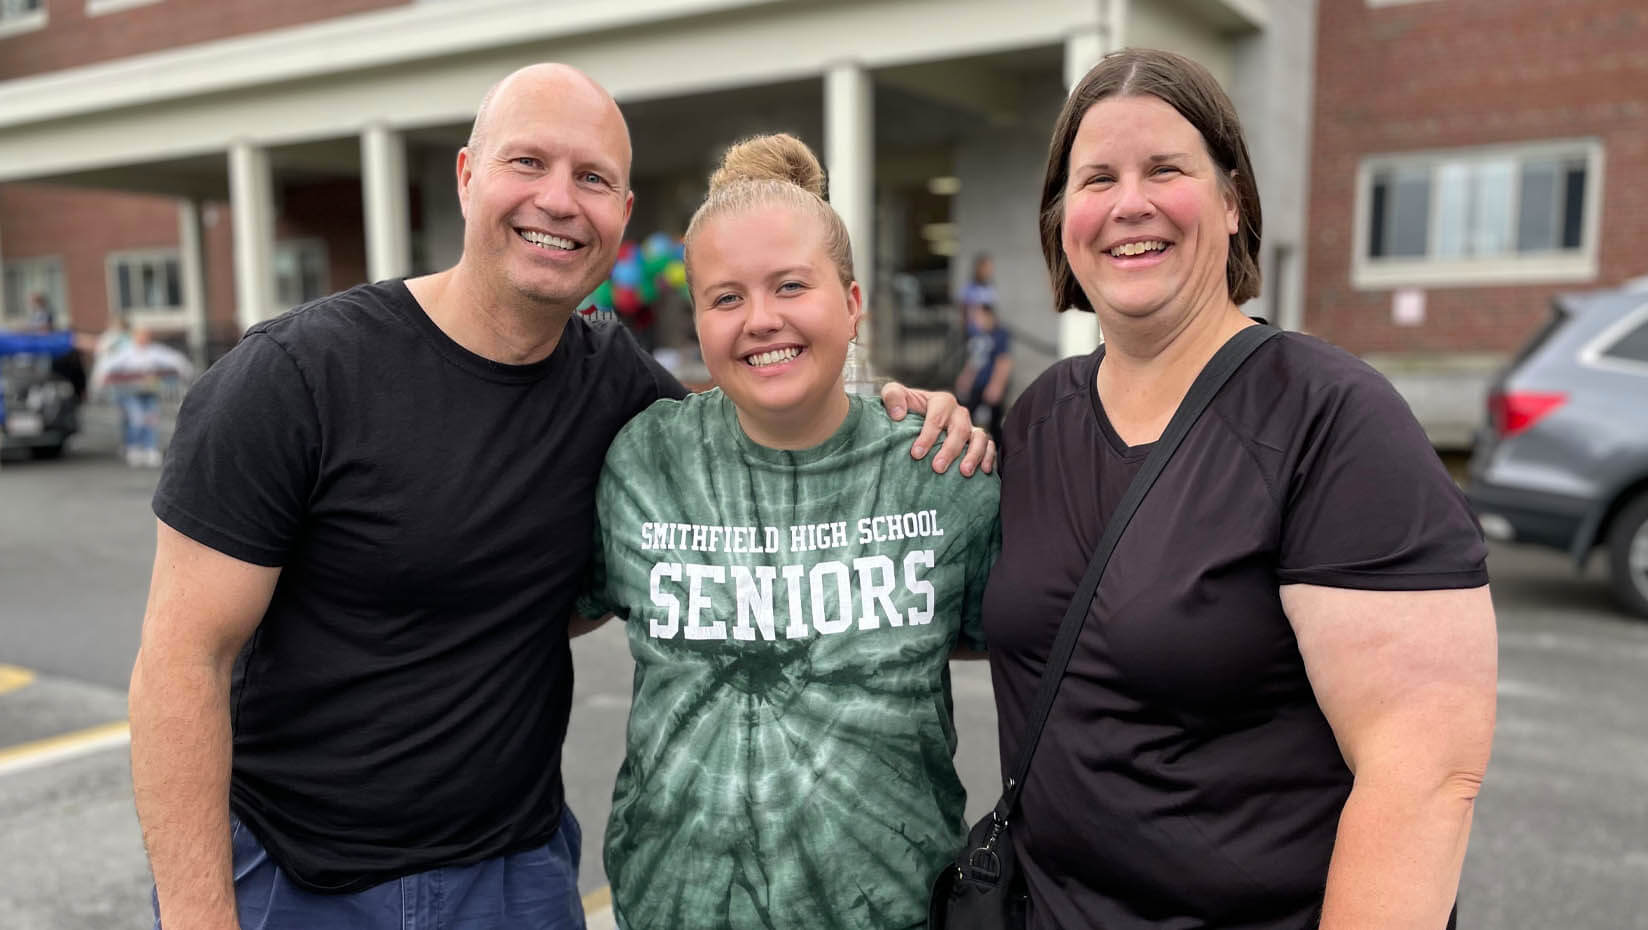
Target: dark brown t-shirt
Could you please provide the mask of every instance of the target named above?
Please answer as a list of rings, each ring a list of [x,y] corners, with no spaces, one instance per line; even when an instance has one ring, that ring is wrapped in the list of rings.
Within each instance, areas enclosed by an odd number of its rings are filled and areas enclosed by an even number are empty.
[[[1294,583],[1381,590],[1464,588],[1486,584],[1485,545],[1467,506],[1402,399],[1380,375],[1350,355],[1308,336],[1286,333],[1260,347],[1215,398],[1149,493],[1113,554],[1030,770],[1013,834],[1033,893],[1033,928],[1315,928],[1338,818],[1352,779],[1311,690],[1292,630],[1280,606],[1279,586]],[[1112,511],[1151,447],[1126,447],[1104,415],[1094,386],[1104,349],[1054,365],[1019,398],[1006,425],[1002,469],[1002,551],[986,590],[984,612],[1005,765],[1015,759],[1039,679],[1063,613]]]

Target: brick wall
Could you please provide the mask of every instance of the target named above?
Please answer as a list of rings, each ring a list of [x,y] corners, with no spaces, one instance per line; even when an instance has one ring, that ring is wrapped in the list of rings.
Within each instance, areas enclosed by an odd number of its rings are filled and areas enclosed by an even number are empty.
[[[1553,292],[1609,286],[1648,272],[1648,4],[1638,0],[1436,0],[1370,8],[1365,0],[1320,0],[1313,133],[1305,328],[1357,353],[1507,352],[1516,349],[1544,319]],[[1391,320],[1391,290],[1357,290],[1350,284],[1357,166],[1364,155],[1465,146],[1580,137],[1602,139],[1604,161],[1598,280],[1580,284],[1426,288],[1426,320],[1419,326],[1397,326]]]
[[[107,257],[110,252],[177,247],[179,227],[176,201],[168,198],[124,195],[45,185],[0,184],[0,257],[7,261],[57,256],[62,263],[67,301],[66,311],[76,331],[97,333],[107,326],[109,310]]]
[[[409,0],[166,0],[99,15],[86,15],[86,0],[44,0],[48,23],[41,29],[0,38],[0,81],[224,38],[405,4]]]
[[[0,257],[7,261],[56,256],[63,264],[69,318],[77,331],[99,333],[109,324],[108,259],[109,253],[149,249],[176,249],[180,243],[177,199],[34,184],[0,184]],[[276,239],[319,238],[326,244],[330,288],[338,291],[365,280],[365,252],[361,190],[354,178],[281,184]],[[220,352],[238,339],[241,329],[235,314],[232,214],[226,202],[208,202],[201,205],[201,229],[209,344]]]

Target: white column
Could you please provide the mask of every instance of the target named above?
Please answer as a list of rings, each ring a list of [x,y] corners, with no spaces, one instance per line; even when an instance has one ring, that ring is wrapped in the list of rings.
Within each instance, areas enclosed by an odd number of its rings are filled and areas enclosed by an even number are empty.
[[[831,66],[825,73],[824,113],[825,157],[830,202],[842,219],[850,236],[855,275],[860,286],[865,314],[870,315],[876,273],[874,241],[875,222],[874,199],[873,82],[867,71],[856,62],[844,62]],[[849,390],[874,393],[870,368],[872,323],[867,318],[860,323],[856,349],[850,350],[846,375]]]
[[[202,369],[206,363],[207,319],[207,304],[205,294],[204,263],[199,202],[192,199],[179,199],[178,205],[181,294],[187,324],[187,340],[191,356]]]
[[[849,62],[832,66],[825,74],[825,166],[828,173],[830,202],[842,218],[851,237],[855,272],[868,305],[874,280],[874,176],[873,87],[870,75],[858,64]]]
[[[4,326],[7,312],[5,289],[0,282],[0,326]],[[0,273],[3,273],[4,261],[3,241],[0,241]]]
[[[229,149],[229,159],[237,321],[242,329],[276,315],[272,259],[274,235],[274,209],[272,172],[267,150],[246,141],[236,141]]]
[[[366,128],[361,137],[362,183],[368,280],[375,281],[405,276],[410,273],[410,234],[406,148],[403,135],[382,123],[374,123]]]
[[[1085,75],[1108,53],[1123,47],[1128,0],[1102,0],[1096,23],[1071,33],[1066,36],[1063,73],[1067,92],[1072,91]],[[1096,314],[1067,310],[1059,315],[1058,345],[1061,356],[1083,355],[1093,350],[1103,339]]]

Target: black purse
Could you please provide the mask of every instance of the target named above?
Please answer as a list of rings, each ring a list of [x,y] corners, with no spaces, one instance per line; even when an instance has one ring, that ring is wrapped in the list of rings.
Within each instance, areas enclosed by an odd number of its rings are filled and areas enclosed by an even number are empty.
[[[974,825],[960,854],[940,872],[932,885],[927,926],[931,930],[1016,930],[1027,925],[1028,893],[1008,831],[1028,769],[1104,570],[1116,545],[1138,507],[1189,430],[1222,387],[1253,351],[1280,331],[1266,324],[1246,327],[1228,339],[1198,375],[1185,398],[1125,492],[1094,551],[1088,567],[1064,615],[1039,684],[1030,724],[1010,775],[1005,779],[1003,795],[991,813]]]

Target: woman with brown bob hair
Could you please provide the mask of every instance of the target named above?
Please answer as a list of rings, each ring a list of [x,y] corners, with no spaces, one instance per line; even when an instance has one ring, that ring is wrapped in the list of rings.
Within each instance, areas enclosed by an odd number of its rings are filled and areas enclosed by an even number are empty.
[[[1090,609],[1027,777],[1012,834],[1029,888],[1032,928],[1431,928],[1449,925],[1476,793],[1487,764],[1495,709],[1496,639],[1481,536],[1462,499],[1404,402],[1381,376],[1345,352],[1299,333],[1281,333],[1262,344],[1234,374],[1191,429],[1119,541]],[[1042,200],[1042,243],[1059,309],[1096,312],[1107,342],[1090,355],[1056,363],[1022,394],[1006,424],[1001,472],[1003,550],[985,594],[984,625],[996,691],[1003,759],[1013,761],[1063,612],[1118,500],[1205,364],[1234,333],[1257,324],[1239,306],[1259,293],[1260,198],[1232,103],[1204,67],[1169,52],[1128,49],[1103,59],[1071,93],[1053,133]]]

